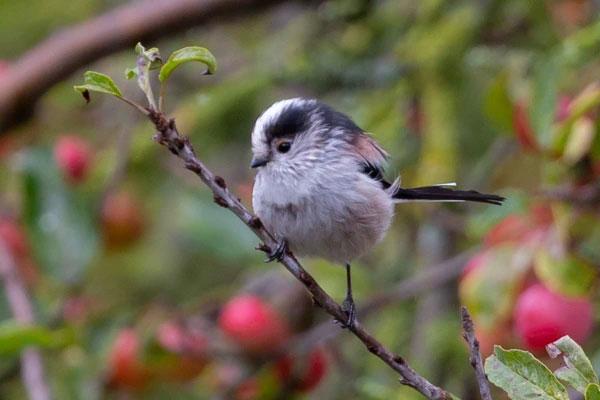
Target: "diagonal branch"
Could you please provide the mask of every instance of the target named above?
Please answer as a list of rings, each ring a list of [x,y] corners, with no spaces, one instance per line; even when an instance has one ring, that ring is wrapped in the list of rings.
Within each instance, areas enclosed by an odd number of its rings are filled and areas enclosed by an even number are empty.
[[[485,373],[484,366],[479,348],[479,342],[475,336],[474,329],[474,324],[470,315],[466,307],[461,307],[461,319],[464,333],[463,336],[469,347],[470,353],[470,362],[474,369],[482,400],[492,400],[488,379]]]
[[[10,308],[15,320],[20,323],[29,325],[35,322],[34,317],[33,308],[23,281],[19,275],[18,269],[13,258],[4,242],[0,239],[0,277],[3,281],[5,292]],[[31,347],[22,351],[21,358],[21,370],[22,380],[30,400],[48,400],[51,398],[49,389],[45,379],[42,358],[38,349]]]
[[[180,135],[176,128],[174,119],[167,120],[164,114],[150,110],[149,117],[154,124],[158,132],[155,136],[156,141],[167,148],[184,162],[185,168],[193,172],[212,190],[215,202],[219,205],[230,210],[250,228],[263,243],[264,248],[274,249],[278,244],[273,237],[264,227],[259,219],[247,210],[237,197],[229,191],[223,178],[212,173],[196,156],[193,148],[188,138]],[[429,399],[438,400],[451,399],[450,394],[421,376],[407,364],[403,358],[393,353],[368,332],[360,323],[356,323],[348,329],[362,342],[369,351],[379,358],[400,375],[400,382],[417,390]],[[292,254],[288,253],[282,257],[281,262],[288,271],[306,287],[315,302],[338,321],[345,321],[347,317],[340,305],[331,298],[302,266]]]

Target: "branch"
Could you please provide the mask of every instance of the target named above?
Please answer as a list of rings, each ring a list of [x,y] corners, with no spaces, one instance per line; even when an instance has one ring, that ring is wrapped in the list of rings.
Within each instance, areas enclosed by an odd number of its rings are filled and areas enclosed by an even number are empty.
[[[114,52],[132,47],[137,41],[150,41],[204,23],[256,12],[272,5],[285,2],[285,0],[143,0],[124,5],[88,21],[60,31],[39,44],[16,61],[0,81],[0,133],[31,115],[35,104],[44,93],[55,84],[65,79],[80,68]]]
[[[561,201],[585,209],[596,209],[600,203],[600,185],[597,183],[592,183],[577,187],[570,185],[559,186],[552,188],[544,189],[541,191],[541,195],[551,200]]]
[[[434,289],[441,286],[458,277],[464,269],[467,261],[477,249],[470,249],[436,265],[432,265],[415,275],[400,282],[393,288],[383,293],[367,299],[358,312],[363,320],[368,319],[374,312],[398,302],[411,299],[426,291]],[[281,350],[277,352],[269,359],[265,359],[243,374],[220,395],[216,396],[214,400],[230,399],[246,380],[254,375],[272,360],[289,353],[305,354],[320,343],[331,341],[343,331],[328,321],[317,324],[301,334]]]
[[[13,315],[16,321],[20,323],[29,325],[34,324],[35,320],[32,305],[13,258],[7,248],[4,242],[0,239],[0,275],[2,278],[6,295]],[[23,383],[28,394],[29,400],[48,400],[51,398],[48,386],[45,379],[42,359],[39,351],[35,348],[26,348],[21,355],[21,372]]]
[[[194,150],[187,137],[181,136],[177,130],[174,119],[167,120],[162,113],[150,110],[149,118],[154,124],[158,132],[155,136],[156,141],[167,148],[184,162],[185,168],[193,172],[212,190],[215,202],[219,205],[232,211],[244,224],[250,228],[263,243],[263,249],[274,249],[278,244],[273,237],[264,227],[259,219],[248,211],[237,197],[229,191],[223,178],[215,175],[196,157]],[[420,375],[407,364],[403,358],[393,353],[368,332],[360,323],[356,323],[348,328],[365,346],[372,353],[379,358],[400,375],[400,382],[417,390],[429,399],[441,400],[450,399],[451,395],[441,388],[436,386]],[[347,317],[340,305],[333,300],[301,265],[292,254],[286,252],[280,261],[289,272],[304,285],[311,295],[315,304],[321,307],[336,320],[344,321]]]
[[[464,331],[463,336],[469,347],[470,353],[470,362],[474,369],[481,396],[483,400],[492,400],[488,379],[484,369],[482,358],[479,348],[479,343],[474,332],[474,325],[471,317],[466,307],[461,307],[461,317],[463,329]]]

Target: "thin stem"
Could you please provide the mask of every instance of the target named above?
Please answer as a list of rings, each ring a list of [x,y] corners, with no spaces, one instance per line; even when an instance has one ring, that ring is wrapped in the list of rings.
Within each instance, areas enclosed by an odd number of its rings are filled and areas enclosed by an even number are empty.
[[[117,97],[117,98],[134,107],[135,108],[144,115],[148,117],[150,113],[148,109],[129,99],[125,97]]]
[[[492,400],[491,393],[487,376],[485,373],[483,361],[479,348],[479,343],[474,332],[474,324],[470,315],[466,307],[461,307],[461,317],[463,329],[463,337],[469,346],[470,354],[470,362],[475,371],[475,373],[481,396],[483,400]]]
[[[158,110],[161,112],[165,111],[164,110],[164,104],[166,93],[166,81],[160,83],[159,96],[159,101]]]
[[[4,242],[0,239],[0,276],[2,277],[5,291],[12,313],[16,321],[23,324],[30,325],[35,323],[33,308],[24,283],[19,274],[17,266],[13,258]],[[28,394],[29,400],[50,400],[51,398],[49,389],[45,377],[42,358],[38,348],[30,347],[24,350],[21,355],[21,372],[23,383]]]

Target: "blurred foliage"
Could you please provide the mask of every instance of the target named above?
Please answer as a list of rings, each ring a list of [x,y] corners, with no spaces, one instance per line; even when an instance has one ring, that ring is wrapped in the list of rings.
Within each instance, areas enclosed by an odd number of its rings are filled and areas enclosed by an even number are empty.
[[[590,0],[453,0],[329,0],[317,6],[287,3],[244,19],[210,24],[146,45],[159,47],[165,56],[175,49],[198,44],[212,50],[220,66],[216,75],[202,76],[202,65],[181,65],[171,76],[166,95],[167,111],[176,118],[180,132],[189,135],[200,156],[246,204],[251,206],[250,131],[259,113],[278,98],[314,95],[349,115],[392,154],[387,174],[391,178],[401,171],[403,185],[412,186],[455,181],[462,187],[499,193],[509,198],[504,206],[414,204],[398,205],[393,227],[383,243],[353,267],[357,304],[426,268],[435,253],[440,261],[473,246],[483,246],[484,263],[458,280],[363,318],[378,338],[400,354],[419,354],[418,360],[407,357],[420,373],[464,399],[477,398],[473,375],[459,331],[458,303],[465,303],[471,310],[483,343],[523,346],[513,328],[514,308],[522,290],[536,281],[563,295],[585,297],[597,309],[600,234],[595,194],[600,178],[600,138],[598,132],[600,22],[597,2]],[[4,298],[0,299],[0,349],[6,349],[0,362],[0,398],[26,398],[18,376],[17,349],[32,343],[43,347],[53,393],[60,399],[145,398],[205,399],[226,391],[246,374],[252,375],[231,398],[275,398],[283,390],[271,367],[236,353],[219,356],[222,348],[235,349],[216,325],[221,305],[237,293],[252,292],[264,298],[287,318],[296,335],[328,318],[318,309],[297,307],[307,296],[278,265],[263,265],[256,238],[227,211],[214,205],[211,194],[153,141],[150,125],[110,96],[95,96],[88,106],[71,89],[81,81],[79,74],[49,90],[31,121],[0,138],[0,216],[19,224],[26,236],[26,254],[20,255],[11,247],[35,304],[39,326],[14,326]],[[322,399],[417,399],[421,396],[397,384],[397,377],[344,332],[326,344],[329,366],[323,382],[313,391],[285,396]],[[0,2],[0,58],[9,63],[61,27],[94,17],[120,3],[113,0]],[[66,181],[50,150],[63,135],[76,135],[87,140],[94,153],[87,179],[77,186]],[[163,322],[176,321],[189,330],[200,329],[215,347],[207,355],[183,362],[188,351],[174,350],[156,337]],[[108,236],[105,201],[119,191],[134,200],[116,211],[144,227],[125,244],[115,246]],[[131,66],[132,51],[112,55],[87,68],[111,75],[126,96],[142,101],[135,84],[127,81],[122,71]],[[344,271],[321,260],[305,260],[305,264],[327,291],[342,300],[345,288]],[[130,386],[115,384],[115,345],[126,327],[135,333],[128,346],[137,367],[127,372]],[[600,336],[593,334],[582,344],[598,366]],[[183,380],[169,365],[200,365],[201,372]],[[422,252],[426,228],[436,232],[433,250]],[[278,277],[275,284],[253,285],[271,273]]]

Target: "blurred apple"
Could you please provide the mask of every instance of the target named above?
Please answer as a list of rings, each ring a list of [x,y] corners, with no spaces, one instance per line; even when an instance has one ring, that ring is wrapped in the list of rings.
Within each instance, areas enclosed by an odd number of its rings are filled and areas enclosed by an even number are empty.
[[[308,356],[285,356],[279,359],[276,364],[276,374],[280,381],[285,385],[290,385],[295,391],[307,393],[317,387],[327,373],[328,365],[328,360],[325,351],[321,348],[316,348],[309,353]]]
[[[485,245],[491,247],[503,243],[520,242],[532,231],[533,227],[531,221],[527,216],[515,214],[510,214],[503,219],[489,230],[484,239]]]
[[[131,327],[120,331],[117,336],[109,354],[109,376],[108,381],[110,386],[119,388],[139,390],[143,388],[149,383],[150,377],[149,371],[143,364],[141,360],[141,346],[139,338],[136,332]]]
[[[543,351],[546,345],[565,335],[569,336],[579,343],[583,343],[590,336],[593,320],[593,312],[591,302],[586,298],[573,298],[554,293],[541,284],[537,283],[523,291],[517,301],[514,311],[514,325],[516,334],[523,344],[531,351]]]
[[[191,330],[176,322],[168,321],[160,325],[157,331],[157,341],[164,349],[172,353],[176,356],[171,363],[167,363],[162,370],[162,375],[169,379],[180,381],[186,381],[194,378],[201,373],[208,361],[207,352],[208,338],[198,329]]]
[[[235,393],[235,400],[259,400],[260,386],[256,378],[249,378],[240,384]]]
[[[487,253],[484,251],[480,251],[473,256],[467,263],[464,268],[461,275],[460,281],[464,280],[465,278],[473,272],[478,269],[485,264],[487,260],[486,261]]]
[[[537,152],[538,147],[534,132],[530,124],[527,108],[524,102],[517,102],[514,107],[513,118],[513,129],[516,135],[518,141],[524,150],[532,152]]]
[[[251,295],[240,295],[230,300],[222,309],[218,322],[220,329],[224,332],[226,336],[245,350],[251,353],[260,354],[270,353],[276,350],[285,343],[289,336],[289,331],[287,325],[277,312],[268,304],[258,297]]]
[[[26,235],[20,223],[15,219],[9,216],[2,216],[0,219],[0,238],[13,258],[16,265],[22,277],[27,284],[32,285],[39,279],[39,272],[34,263],[30,250]]]
[[[10,63],[8,61],[0,59],[0,81],[3,77],[8,71],[10,67]]]
[[[0,238],[12,256],[17,261],[23,259],[28,255],[29,251],[26,235],[18,222],[14,219],[10,217],[0,217]]]
[[[112,194],[106,197],[101,212],[101,220],[104,239],[107,246],[113,248],[120,248],[132,244],[140,237],[144,230],[144,218],[142,214],[142,205],[131,193],[122,191],[118,193]]]
[[[67,181],[72,184],[78,184],[84,181],[87,175],[91,165],[92,153],[91,149],[88,143],[80,137],[74,136],[62,136],[57,141],[54,148],[54,156],[58,167]]]
[[[475,333],[480,345],[480,351],[483,356],[486,357],[492,354],[495,345],[506,347],[510,345],[512,341],[512,336],[510,326],[507,324],[501,324],[490,329],[485,329],[476,325],[475,329]]]
[[[62,309],[62,313],[64,320],[73,323],[82,323],[86,320],[90,313],[93,303],[92,299],[84,295],[72,295],[65,300]]]

